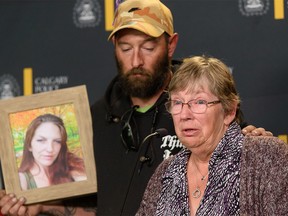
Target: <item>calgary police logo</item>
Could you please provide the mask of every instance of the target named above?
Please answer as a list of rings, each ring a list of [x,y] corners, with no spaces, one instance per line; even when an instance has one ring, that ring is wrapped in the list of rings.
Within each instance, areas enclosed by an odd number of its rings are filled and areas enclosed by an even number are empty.
[[[76,26],[81,28],[86,27],[93,27],[99,25],[101,18],[102,12],[101,14],[101,9],[100,5],[97,0],[77,0],[76,4],[74,8],[73,14],[74,22]]]
[[[0,76],[0,99],[6,99],[15,97],[20,95],[20,88],[16,80],[13,76],[7,74],[3,74],[5,75]]]
[[[246,16],[261,15],[265,14],[268,11],[269,7],[269,0],[239,0],[239,8],[241,13]]]

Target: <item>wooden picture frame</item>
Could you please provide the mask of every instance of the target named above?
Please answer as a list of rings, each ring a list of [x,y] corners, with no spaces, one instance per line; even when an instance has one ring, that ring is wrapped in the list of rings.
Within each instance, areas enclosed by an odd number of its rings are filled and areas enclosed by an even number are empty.
[[[86,85],[74,87],[46,92],[26,96],[22,96],[4,100],[0,100],[0,152],[3,176],[6,193],[14,193],[18,197],[24,196],[27,199],[26,204],[30,204],[35,203],[49,201],[97,192],[97,186],[96,167],[93,150],[93,137],[91,115],[87,94]],[[74,122],[73,127],[75,131],[74,135],[79,138],[75,148],[80,149],[80,154],[83,160],[86,178],[78,181],[69,182],[31,189],[23,190],[20,183],[19,171],[21,152],[19,145],[24,145],[23,125],[27,125],[28,122],[35,117],[47,112],[49,114],[55,114],[64,116],[62,121],[65,123],[64,118]],[[67,144],[69,139],[67,134]],[[24,152],[22,148],[22,156]]]

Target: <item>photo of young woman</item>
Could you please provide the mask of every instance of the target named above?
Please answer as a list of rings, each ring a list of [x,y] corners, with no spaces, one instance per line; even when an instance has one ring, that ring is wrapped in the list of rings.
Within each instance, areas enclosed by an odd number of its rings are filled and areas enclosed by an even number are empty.
[[[27,130],[24,143],[23,155],[19,170],[19,177],[22,190],[26,190],[36,188],[40,188],[65,183],[85,180],[87,179],[83,159],[69,151],[67,144],[67,132],[62,119],[55,115],[49,114],[45,114],[39,116],[32,121],[28,127]]]

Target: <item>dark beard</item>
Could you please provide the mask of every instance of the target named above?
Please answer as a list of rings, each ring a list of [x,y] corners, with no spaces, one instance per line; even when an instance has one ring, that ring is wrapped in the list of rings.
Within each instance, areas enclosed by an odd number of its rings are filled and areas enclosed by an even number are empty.
[[[120,85],[123,90],[125,94],[129,95],[131,97],[135,97],[147,99],[153,96],[160,90],[164,88],[169,74],[169,61],[167,53],[154,65],[153,69],[154,71],[152,73],[142,68],[135,68],[124,74],[123,71],[122,63],[118,61],[116,56],[116,60],[118,71],[120,75]],[[133,74],[141,74],[143,77],[137,78],[130,76]]]

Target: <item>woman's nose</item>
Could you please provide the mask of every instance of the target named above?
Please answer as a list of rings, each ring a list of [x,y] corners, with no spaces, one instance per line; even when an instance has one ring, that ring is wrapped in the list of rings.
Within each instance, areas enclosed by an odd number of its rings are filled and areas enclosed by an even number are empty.
[[[46,147],[46,151],[50,151],[49,152],[53,151],[53,141],[48,141]]]
[[[190,106],[187,104],[182,104],[182,109],[180,113],[181,118],[183,119],[192,118],[194,114],[191,110]]]

